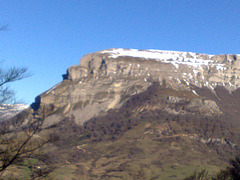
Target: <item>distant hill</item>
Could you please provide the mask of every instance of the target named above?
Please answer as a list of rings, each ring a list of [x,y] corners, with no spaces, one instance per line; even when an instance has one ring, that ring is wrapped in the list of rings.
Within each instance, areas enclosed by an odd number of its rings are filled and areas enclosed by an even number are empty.
[[[10,105],[8,104],[1,104],[0,107],[0,121],[6,120],[11,118],[23,110],[29,108],[29,105],[19,104]]]

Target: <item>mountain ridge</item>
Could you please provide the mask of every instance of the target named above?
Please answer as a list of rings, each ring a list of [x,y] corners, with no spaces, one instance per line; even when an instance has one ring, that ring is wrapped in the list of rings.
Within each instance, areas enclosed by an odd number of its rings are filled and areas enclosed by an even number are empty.
[[[1,104],[0,107],[0,121],[6,120],[11,118],[17,114],[30,107],[29,105],[21,104],[16,104],[12,105],[8,104]]]
[[[88,54],[81,58],[79,65],[72,66],[68,69],[63,81],[44,93],[37,97],[36,106],[52,109],[54,112],[58,109],[63,109],[64,113],[79,117],[81,109],[86,109],[81,118],[76,118],[76,122],[83,123],[89,119],[106,111],[112,108],[119,108],[124,101],[124,97],[139,93],[144,91],[155,81],[159,81],[160,85],[165,80],[170,87],[177,89],[187,89],[198,95],[195,90],[191,88],[193,86],[202,87],[206,87],[214,91],[215,86],[224,86],[230,93],[239,87],[240,83],[239,55],[211,55],[173,51],[148,50],[122,49],[110,49]],[[81,108],[76,111],[77,107]]]
[[[42,131],[34,138],[38,140],[47,135],[53,136],[56,141],[50,142],[46,145],[47,156],[46,164],[57,164],[57,169],[50,173],[50,179],[69,179],[73,178],[86,179],[182,179],[197,170],[208,169],[211,176],[228,164],[228,160],[236,155],[240,148],[240,92],[238,76],[240,66],[238,55],[208,55],[193,53],[170,51],[147,50],[143,51],[124,49],[111,49],[88,54],[81,58],[79,65],[71,66],[63,77],[63,81],[52,88],[39,95],[29,109],[12,118],[13,122],[6,125],[11,126],[22,122],[23,126],[28,124],[26,120],[37,119],[43,120]],[[160,58],[149,59],[149,53]]]

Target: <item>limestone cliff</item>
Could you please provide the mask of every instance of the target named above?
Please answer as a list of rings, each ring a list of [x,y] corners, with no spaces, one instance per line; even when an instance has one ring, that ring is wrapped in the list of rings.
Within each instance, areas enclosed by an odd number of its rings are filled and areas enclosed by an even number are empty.
[[[210,89],[214,92],[215,86],[224,86],[230,92],[237,89],[240,85],[240,57],[237,55],[211,55],[186,52],[151,50],[119,49],[109,49],[85,55],[80,61],[80,64],[73,66],[68,69],[63,81],[46,92],[38,96],[34,105],[35,110],[46,109],[50,112],[58,112],[48,117],[48,121],[49,125],[58,121],[67,116],[74,117],[75,121],[80,124],[95,116],[103,114],[110,109],[120,107],[123,102],[130,96],[144,91],[154,82],[164,83],[168,86],[176,90],[187,90],[193,94],[198,95],[193,87],[205,87]],[[200,101],[206,106],[205,109],[212,107],[218,112],[219,110],[213,102],[205,101]],[[194,99],[193,106],[198,106]]]
[[[39,143],[48,136],[52,139],[37,152],[47,152],[43,155],[32,156],[40,159],[38,164],[33,166],[45,173],[45,164],[50,166],[50,174],[46,179],[117,179],[182,179],[197,170],[207,169],[212,176],[227,164],[228,160],[234,157],[240,150],[240,114],[239,61],[239,55],[210,55],[185,52],[150,50],[118,49],[109,49],[85,55],[80,61],[80,65],[71,66],[63,77],[63,81],[47,91],[38,96],[30,108],[18,114],[7,121],[1,122],[2,131],[21,137],[23,131],[15,132],[15,126],[27,133],[29,129],[36,127],[40,124],[40,132],[33,137]]]

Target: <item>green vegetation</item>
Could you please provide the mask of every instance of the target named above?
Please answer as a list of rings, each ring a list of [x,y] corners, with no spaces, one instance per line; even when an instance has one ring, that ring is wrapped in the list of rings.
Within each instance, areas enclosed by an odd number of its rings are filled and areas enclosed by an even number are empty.
[[[209,175],[207,170],[203,170],[199,172],[195,171],[193,174],[183,180],[239,180],[240,178],[240,157],[238,156],[236,156],[235,159],[231,159],[229,162],[229,164],[225,169],[221,170],[216,174],[212,175]]]
[[[95,117],[81,125],[77,125],[73,116],[63,117],[64,108],[58,109],[55,113],[62,117],[61,121],[51,127],[44,127],[43,124],[48,115],[52,113],[54,108],[41,108],[33,112],[27,111],[20,114],[7,123],[1,124],[0,159],[3,171],[2,178],[33,179],[128,179],[150,180],[155,179],[210,179],[226,177],[234,179],[237,175],[236,167],[239,167],[239,159],[230,162],[231,166],[224,170],[228,164],[226,160],[238,150],[234,143],[239,142],[238,131],[233,131],[233,126],[229,123],[231,119],[224,116],[208,116],[196,110],[188,109],[191,100],[198,98],[189,91],[171,89],[155,83],[144,92],[128,98],[121,108],[109,110],[105,115]],[[89,101],[77,103],[73,109],[82,109]],[[170,95],[174,95],[175,99],[169,100]],[[177,99],[177,103],[171,102]]]

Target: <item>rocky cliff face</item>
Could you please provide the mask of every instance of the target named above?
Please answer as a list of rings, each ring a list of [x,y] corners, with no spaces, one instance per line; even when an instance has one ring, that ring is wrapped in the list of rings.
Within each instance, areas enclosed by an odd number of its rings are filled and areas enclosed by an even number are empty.
[[[80,60],[80,64],[69,68],[62,82],[37,97],[31,108],[17,115],[7,122],[1,124],[2,129],[18,125],[24,129],[30,120],[43,120],[43,126],[40,133],[33,138],[42,139],[47,135],[53,137],[53,141],[48,143],[43,150],[47,152],[47,164],[54,164],[57,168],[48,179],[70,179],[74,178],[81,179],[182,179],[197,170],[207,169],[210,175],[215,174],[218,169],[224,167],[229,159],[234,157],[240,150],[240,116],[239,61],[239,55],[210,55],[185,52],[151,50],[115,49],[109,49],[86,55]]]
[[[236,90],[240,85],[240,57],[237,55],[211,55],[186,52],[151,50],[119,49],[109,49],[85,55],[80,61],[80,64],[69,68],[62,82],[36,98],[35,108],[46,109],[50,112],[60,112],[49,117],[49,124],[56,123],[56,119],[60,120],[67,116],[72,116],[79,125],[95,116],[103,114],[110,109],[116,108],[120,107],[127,98],[133,95],[144,91],[154,82],[165,83],[167,86],[177,90],[187,90],[197,96],[199,96],[193,87],[207,88],[214,92],[215,86],[224,86],[230,92]],[[207,109],[211,106],[215,113],[221,113],[217,105],[210,101],[199,102],[200,104],[196,105],[196,102],[191,102],[197,106]]]

